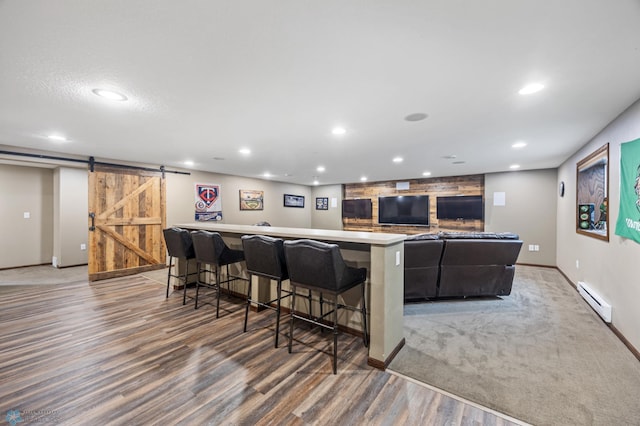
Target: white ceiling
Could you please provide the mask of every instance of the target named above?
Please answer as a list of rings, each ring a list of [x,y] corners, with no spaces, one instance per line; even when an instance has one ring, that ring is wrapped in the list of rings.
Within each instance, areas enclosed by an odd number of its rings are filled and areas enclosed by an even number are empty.
[[[504,171],[517,162],[523,170],[556,167],[640,97],[640,0],[422,0],[418,1],[282,0],[273,1],[115,0],[0,0],[0,145],[183,168],[185,159],[195,161],[194,169],[254,177],[270,172],[274,180],[311,185],[316,175],[320,184],[358,182],[363,175],[370,181],[418,178],[426,171],[442,176]],[[92,94],[94,88],[113,88],[129,96],[127,102],[108,101]],[[545,84],[545,90],[527,97],[517,93],[522,86],[533,81]],[[412,113],[428,113],[428,119],[410,123],[403,118]],[[48,133],[63,134],[70,140],[64,143],[47,140]],[[342,137],[331,135],[331,129],[339,124],[348,130]],[[517,151],[510,146],[521,139],[529,145]],[[249,157],[238,153],[239,148],[251,148]],[[399,165],[391,161],[396,155],[405,158]],[[320,164],[327,168],[323,174],[315,170]]]

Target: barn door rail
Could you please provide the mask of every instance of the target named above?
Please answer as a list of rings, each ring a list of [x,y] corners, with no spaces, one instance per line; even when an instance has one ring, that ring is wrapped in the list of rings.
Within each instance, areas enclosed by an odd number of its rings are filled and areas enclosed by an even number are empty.
[[[106,162],[96,161],[92,155],[88,160],[82,159],[72,158],[39,154],[17,152],[0,150],[0,155],[8,155],[42,159],[49,160],[63,161],[88,164],[90,172],[94,172],[94,167],[95,165],[112,167],[145,171],[158,172],[162,173],[163,178],[166,173],[188,175],[192,174],[190,172],[186,172],[174,170],[167,170],[163,165],[158,168],[153,168],[137,166]]]

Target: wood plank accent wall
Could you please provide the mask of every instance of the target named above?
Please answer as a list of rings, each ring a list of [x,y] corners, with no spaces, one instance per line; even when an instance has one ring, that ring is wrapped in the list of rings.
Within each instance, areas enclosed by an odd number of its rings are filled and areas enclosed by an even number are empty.
[[[484,200],[484,175],[469,175],[461,176],[417,179],[397,181],[344,184],[344,199],[365,198],[370,198],[372,202],[372,219],[357,219],[343,218],[343,229],[355,231],[382,232],[411,234],[426,233],[436,233],[440,231],[484,231],[484,220],[438,220],[436,214],[436,197],[441,196],[470,195],[482,195]],[[429,195],[430,213],[430,226],[408,226],[382,225],[378,224],[378,196],[394,196],[395,195]],[[396,182],[409,182],[409,190],[396,190]]]

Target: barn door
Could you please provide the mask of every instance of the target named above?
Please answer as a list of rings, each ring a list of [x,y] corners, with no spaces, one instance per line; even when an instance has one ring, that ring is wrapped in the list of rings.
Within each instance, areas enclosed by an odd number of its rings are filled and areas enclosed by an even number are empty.
[[[160,173],[121,168],[96,167],[93,172],[89,172],[89,247],[88,260],[89,280],[93,281],[132,274],[165,267],[166,255],[162,231],[165,226],[165,180]]]

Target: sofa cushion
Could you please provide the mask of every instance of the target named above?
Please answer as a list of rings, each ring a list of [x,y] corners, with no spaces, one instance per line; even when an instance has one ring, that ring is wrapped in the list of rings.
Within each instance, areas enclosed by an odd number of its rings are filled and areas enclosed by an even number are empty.
[[[407,241],[430,240],[436,240],[440,239],[438,234],[428,233],[424,233],[422,234],[418,234],[409,236],[404,240]]]
[[[497,233],[497,238],[502,239],[518,240],[520,238],[518,234],[513,233],[509,232],[503,232],[501,233]]]
[[[518,234],[507,232],[496,233],[492,232],[439,232],[439,237],[443,239],[511,239],[515,240],[519,239]]]
[[[440,232],[439,234],[440,238],[445,239],[497,239],[497,235],[492,232]]]

